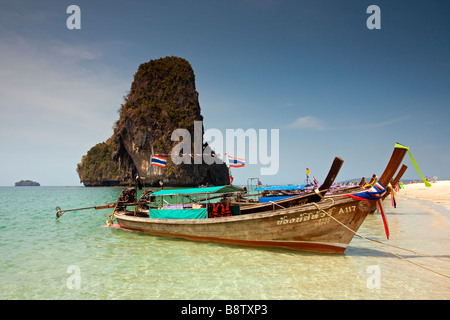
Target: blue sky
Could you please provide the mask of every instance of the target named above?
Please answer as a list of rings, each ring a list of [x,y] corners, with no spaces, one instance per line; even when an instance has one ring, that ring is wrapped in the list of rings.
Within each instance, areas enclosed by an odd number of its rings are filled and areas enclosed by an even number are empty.
[[[24,1],[2,0],[0,4],[0,120],[0,185],[11,185],[22,179],[33,179],[44,185],[80,185],[75,166],[92,146],[109,138],[121,104],[130,87],[134,74],[141,63],[167,56],[179,56],[189,61],[194,69],[205,128],[230,129],[280,129],[280,167],[277,175],[261,176],[258,164],[231,170],[237,184],[246,184],[247,178],[259,176],[262,182],[270,184],[303,183],[306,166],[319,181],[324,178],[334,157],[341,156],[345,162],[338,178],[342,180],[381,173],[389,158],[396,141],[409,147],[423,174],[450,179],[450,150],[449,135],[450,80],[449,3],[445,1],[323,1],[243,0],[213,1],[209,0],[111,1]],[[77,4],[81,10],[81,30],[70,30],[66,28],[67,6]],[[373,3],[381,8],[381,30],[368,30],[366,8]],[[404,178],[419,178],[408,156],[403,161],[409,167]]]

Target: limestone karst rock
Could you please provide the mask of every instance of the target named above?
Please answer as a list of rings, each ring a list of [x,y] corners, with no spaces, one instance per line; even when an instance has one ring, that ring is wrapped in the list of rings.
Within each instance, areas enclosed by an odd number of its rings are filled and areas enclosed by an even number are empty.
[[[153,167],[149,175],[150,156],[157,154],[169,154],[178,141],[172,141],[171,136],[173,131],[180,128],[187,129],[193,138],[194,134],[194,121],[203,121],[195,84],[195,75],[190,63],[184,59],[176,57],[166,57],[141,64],[136,72],[129,92],[120,109],[120,116],[114,127],[113,136],[106,141],[98,144],[89,150],[77,167],[78,175],[85,186],[110,186],[127,185],[134,180],[137,174],[144,179],[146,186],[159,186],[159,180],[166,186],[224,185],[229,183],[228,169],[225,163],[216,163],[209,165],[205,163],[197,164],[174,164],[168,155],[166,168]]]

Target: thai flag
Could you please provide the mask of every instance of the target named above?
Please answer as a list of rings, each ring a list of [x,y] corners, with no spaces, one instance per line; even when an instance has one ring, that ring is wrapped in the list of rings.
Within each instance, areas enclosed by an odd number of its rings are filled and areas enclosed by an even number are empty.
[[[316,186],[320,184],[319,183],[317,179],[313,176],[314,185]]]
[[[228,155],[229,166],[232,167],[236,168],[241,167],[245,167],[245,159],[241,159],[232,157]]]
[[[162,157],[158,156],[156,156],[152,155],[151,160],[151,166],[165,167],[166,165],[166,159]]]

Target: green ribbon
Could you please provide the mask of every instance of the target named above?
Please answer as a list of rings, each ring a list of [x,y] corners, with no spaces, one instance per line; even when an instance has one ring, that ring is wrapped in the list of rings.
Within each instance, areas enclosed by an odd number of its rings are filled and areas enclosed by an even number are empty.
[[[395,145],[395,149],[396,148],[408,149],[407,150],[410,156],[411,160],[417,171],[422,179],[422,180],[425,184],[426,187],[430,187],[432,186],[422,175],[417,164],[412,155],[408,147],[406,147],[400,144],[396,143]]]

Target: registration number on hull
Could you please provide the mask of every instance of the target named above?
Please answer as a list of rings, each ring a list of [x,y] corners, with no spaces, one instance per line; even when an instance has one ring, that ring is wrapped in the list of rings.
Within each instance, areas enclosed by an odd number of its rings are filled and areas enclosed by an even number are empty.
[[[338,213],[340,214],[345,213],[349,213],[356,212],[356,205],[351,205],[353,206],[348,206],[344,208],[340,208],[339,212]]]
[[[336,210],[336,208],[331,208],[331,209],[319,211],[312,213],[302,213],[298,215],[300,216],[289,218],[286,216],[281,217],[277,222],[277,225],[282,225],[296,223],[306,222],[314,219],[317,225],[324,225],[330,223],[330,217]],[[356,212],[356,205],[353,205],[345,207],[339,209],[338,214],[349,213]]]

